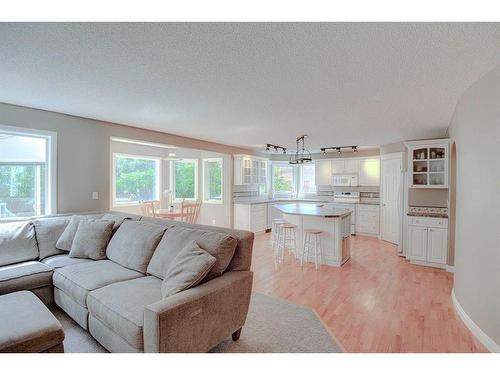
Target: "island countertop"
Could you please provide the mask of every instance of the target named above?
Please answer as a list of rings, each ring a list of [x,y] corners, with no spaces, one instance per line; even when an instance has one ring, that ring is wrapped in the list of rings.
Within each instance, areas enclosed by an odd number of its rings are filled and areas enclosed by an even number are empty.
[[[284,214],[297,215],[313,216],[329,218],[341,218],[351,214],[352,210],[347,209],[343,209],[333,208],[327,205],[319,203],[293,203],[291,204],[280,204],[273,206],[277,209],[284,213]]]

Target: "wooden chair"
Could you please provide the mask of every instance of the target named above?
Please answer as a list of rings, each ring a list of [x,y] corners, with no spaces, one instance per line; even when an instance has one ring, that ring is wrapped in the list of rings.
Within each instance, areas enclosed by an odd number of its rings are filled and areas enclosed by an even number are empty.
[[[156,217],[155,210],[160,208],[160,201],[158,200],[154,200],[150,201],[140,201],[141,212],[143,216],[145,216]]]
[[[197,223],[197,222],[201,208],[201,201],[190,202],[188,201],[183,201],[181,205],[181,221],[187,222],[188,223],[193,224]]]

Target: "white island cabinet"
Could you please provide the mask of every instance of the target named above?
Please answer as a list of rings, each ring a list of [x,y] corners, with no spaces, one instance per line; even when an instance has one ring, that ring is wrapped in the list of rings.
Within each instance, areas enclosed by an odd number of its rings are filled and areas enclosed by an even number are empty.
[[[321,236],[321,245],[322,253],[321,260],[322,264],[339,267],[350,259],[351,235],[350,231],[351,223],[350,224],[352,211],[347,209],[337,209],[325,204],[301,203],[277,205],[274,207],[283,213],[283,218],[288,222],[296,225],[297,245],[302,246],[303,242],[303,231],[306,229],[318,229],[322,231]],[[298,253],[303,252],[300,246]],[[311,258],[314,255],[310,254]],[[308,260],[313,262],[313,259]]]
[[[234,227],[235,229],[252,231],[257,234],[266,232],[267,226],[268,217],[267,209],[267,202],[263,203],[249,204],[242,204],[234,203]]]

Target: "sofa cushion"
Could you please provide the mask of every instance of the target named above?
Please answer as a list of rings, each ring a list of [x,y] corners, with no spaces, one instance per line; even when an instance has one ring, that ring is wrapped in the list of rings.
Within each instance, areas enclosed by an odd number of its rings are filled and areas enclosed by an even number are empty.
[[[17,291],[25,290],[29,290],[52,285],[52,276],[53,272],[51,268],[45,264],[37,261],[29,261],[11,265],[0,267],[0,294],[5,294]]]
[[[115,233],[117,229],[121,226],[122,223],[128,220],[134,220],[132,216],[133,215],[121,214],[114,214],[108,213],[104,215],[103,215],[101,219],[103,220],[112,221],[114,222],[113,229],[113,233]],[[139,220],[137,219],[135,219],[135,220]]]
[[[163,235],[165,228],[155,224],[138,221],[128,221],[123,223],[111,239],[106,250],[106,254],[109,259],[123,266],[140,272],[145,273],[149,262],[154,251]]]
[[[43,218],[34,220],[33,222],[35,229],[36,237],[39,249],[39,258],[44,259],[50,256],[66,253],[65,251],[56,248],[56,243],[64,231],[69,222],[70,217],[55,217],[53,218]]]
[[[215,265],[216,258],[198,246],[195,240],[185,246],[172,261],[167,271],[161,286],[161,293],[164,298],[195,286],[199,284]]]
[[[75,258],[70,258],[68,254],[58,254],[60,255],[56,255],[48,257],[40,261],[53,269],[54,269],[71,265],[84,262],[88,262],[92,261],[91,259]]]
[[[161,280],[153,276],[149,276],[112,284],[105,287],[92,291],[89,295],[87,301],[90,314],[96,318],[121,337],[133,347],[139,349],[143,349],[143,317],[145,307],[162,299],[161,294]]]
[[[74,237],[78,228],[79,223],[81,220],[98,219],[103,215],[73,215],[70,220],[68,224],[59,238],[56,243],[56,247],[61,250],[70,251]]]
[[[39,254],[33,223],[29,221],[22,222],[18,222],[4,223],[0,224],[0,266],[5,265],[14,264],[20,262],[38,259]]]
[[[54,286],[61,290],[79,304],[84,307],[87,306],[86,301],[88,293],[93,290],[103,287],[107,285],[121,281],[128,280],[143,276],[141,273],[123,267],[109,260],[93,261],[80,263],[56,269],[54,272],[53,280]]]
[[[178,226],[174,226],[167,230],[154,253],[147,269],[148,273],[163,279],[167,271],[173,260],[182,249],[190,242],[195,241],[203,249],[216,258],[216,263],[206,277],[205,281],[221,275],[226,269],[230,263],[235,250],[237,241],[228,235],[211,231],[194,229]]]
[[[110,221],[81,220],[78,226],[78,228],[73,240],[71,250],[69,254],[70,258],[87,258],[95,260],[106,259],[106,248],[112,233],[114,222]]]

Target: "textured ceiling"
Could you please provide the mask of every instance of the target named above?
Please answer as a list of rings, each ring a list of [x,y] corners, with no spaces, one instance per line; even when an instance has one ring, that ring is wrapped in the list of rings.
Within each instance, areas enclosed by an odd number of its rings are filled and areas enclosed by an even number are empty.
[[[294,147],[295,136],[309,133],[308,146],[315,151],[323,146],[356,144],[370,146],[381,145],[408,139],[443,136],[459,97],[474,81],[500,63],[500,24],[376,24],[370,23],[258,24],[15,24],[2,23],[0,29],[0,101],[157,130],[238,146],[260,148],[267,142]]]

